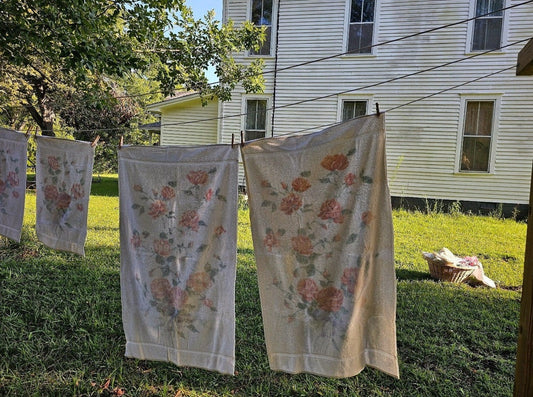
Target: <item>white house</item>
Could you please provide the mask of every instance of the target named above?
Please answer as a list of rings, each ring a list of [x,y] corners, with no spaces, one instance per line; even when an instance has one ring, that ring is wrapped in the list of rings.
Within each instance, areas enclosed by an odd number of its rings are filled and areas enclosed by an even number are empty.
[[[258,56],[265,60],[266,90],[262,95],[248,95],[236,89],[231,101],[222,103],[214,101],[204,108],[195,93],[148,106],[149,110],[161,114],[161,145],[183,145],[231,142],[231,135],[244,131],[245,140],[321,130],[322,126],[360,115],[374,113],[376,103],[386,112],[388,172],[392,196],[398,198],[432,199],[483,203],[482,207],[490,209],[501,203],[510,208],[528,203],[533,151],[533,76],[516,76],[514,67],[520,50],[533,35],[533,3],[521,4],[524,0],[452,0],[446,1],[398,0],[224,0],[223,20],[233,19],[237,25],[246,20],[265,25],[268,39],[261,50],[236,55],[243,64]]]

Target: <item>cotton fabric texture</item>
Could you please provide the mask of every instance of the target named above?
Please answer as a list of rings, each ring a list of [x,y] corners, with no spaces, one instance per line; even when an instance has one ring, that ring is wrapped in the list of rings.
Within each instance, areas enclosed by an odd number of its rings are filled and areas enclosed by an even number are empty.
[[[386,174],[384,114],[378,117],[373,115],[356,119],[310,135],[259,140],[248,143],[242,148],[249,198],[251,223],[268,357],[271,369],[293,373],[305,372],[331,377],[347,377],[356,375],[367,365],[399,378],[396,347],[396,287],[393,256],[393,231],[390,198]]]
[[[217,371],[224,374],[233,374],[235,362],[235,292],[238,168],[238,150],[228,145],[189,147],[123,147],[119,152],[120,222],[122,315],[126,341],[126,356],[141,359],[167,361],[180,366],[191,366]]]
[[[23,221],[25,202],[26,174],[27,160],[27,138],[24,134],[13,131],[0,128],[0,234],[18,242],[20,241]]]
[[[94,149],[89,142],[77,141],[37,136],[36,171],[36,203],[37,207],[36,224],[36,233],[39,240],[46,245],[54,249],[72,252],[81,255],[85,255],[84,248],[87,232],[87,217],[94,159]]]

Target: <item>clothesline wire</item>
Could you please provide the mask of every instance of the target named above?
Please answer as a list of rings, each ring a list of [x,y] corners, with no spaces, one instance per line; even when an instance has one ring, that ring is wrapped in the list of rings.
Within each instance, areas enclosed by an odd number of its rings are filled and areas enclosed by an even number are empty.
[[[437,65],[431,67],[370,84],[351,89],[344,90],[320,96],[276,106],[275,109],[286,108],[327,98],[375,87],[400,80],[418,75],[468,60],[510,47],[527,41],[533,38],[533,36],[525,39],[519,40],[505,45],[498,48],[474,54]],[[215,121],[245,116],[247,113],[236,113],[226,115],[193,120],[169,123],[162,123],[160,127],[173,126],[177,126],[202,123],[202,122]],[[115,131],[124,129],[114,127],[112,128],[96,129],[80,129],[75,131],[82,132]],[[265,110],[271,111],[275,108],[271,107]],[[504,69],[507,70],[517,65]]]
[[[351,89],[344,90],[320,96],[276,106],[265,109],[269,111],[290,107],[327,98],[375,87],[400,80],[438,69],[471,59],[518,44],[525,42],[533,38],[532,37],[513,42],[499,48],[478,53],[441,64],[417,71],[363,86]],[[161,126],[178,126],[226,119],[245,116],[247,113],[236,113],[226,115],[193,120],[161,124]]]
[[[508,6],[497,10],[458,21],[442,25],[422,31],[399,37],[363,47],[359,50],[365,50],[394,43],[422,35],[462,24],[500,12],[525,5],[533,2],[533,0],[528,0],[523,2]],[[281,72],[287,70],[316,63],[327,60],[336,58],[347,55],[354,55],[353,50],[334,54],[325,57],[321,57],[295,64],[284,67],[278,68],[276,72]],[[130,98],[150,95],[163,92],[160,90],[142,94],[138,94],[119,96],[116,98]],[[274,69],[269,70],[258,73],[247,75],[247,77],[255,77],[274,73]],[[214,85],[219,84],[219,80],[215,82],[209,83],[209,85]]]
[[[476,78],[433,93],[415,99],[401,104],[380,112],[381,113],[387,113],[412,104],[441,94],[445,92],[453,90],[481,80],[495,75],[506,71],[512,69],[516,68],[516,65],[512,65],[514,66],[507,67]],[[341,120],[340,122],[336,122],[325,124],[283,134],[275,135],[279,137],[299,134],[301,133],[325,128],[340,124],[343,122]],[[359,116],[360,117],[364,117],[369,115]],[[262,139],[269,139],[267,138],[259,138]]]

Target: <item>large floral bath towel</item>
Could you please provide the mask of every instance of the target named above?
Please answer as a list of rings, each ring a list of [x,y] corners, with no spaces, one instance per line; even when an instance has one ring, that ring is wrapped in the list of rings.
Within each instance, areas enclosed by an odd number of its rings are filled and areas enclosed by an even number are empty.
[[[180,366],[193,366],[229,374],[234,374],[235,348],[235,293],[238,157],[238,149],[227,145],[216,145],[191,148],[165,147],[123,147],[119,152],[121,271],[122,316],[126,340],[126,356],[149,360],[168,361]]]
[[[391,207],[386,175],[384,115],[359,118],[310,135],[260,140],[246,144],[242,150],[249,196],[250,212],[268,357],[271,369],[294,373],[306,372],[331,377],[348,377],[358,374],[367,364],[398,378],[395,319],[396,301]]]
[[[24,134],[0,128],[0,234],[13,240],[20,241],[23,221],[25,201],[26,173],[27,157],[27,138]]]
[[[88,206],[91,187],[94,158],[94,147],[88,142],[77,141],[37,136],[36,173],[36,201],[37,205],[36,224],[36,233],[39,240],[46,245],[54,249],[69,251],[81,255],[85,255],[84,248],[87,232],[87,224]]]

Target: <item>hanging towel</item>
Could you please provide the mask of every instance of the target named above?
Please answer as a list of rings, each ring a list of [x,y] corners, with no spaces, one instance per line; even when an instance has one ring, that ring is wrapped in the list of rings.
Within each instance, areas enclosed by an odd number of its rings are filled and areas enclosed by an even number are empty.
[[[24,134],[4,129],[0,129],[0,234],[18,242],[20,241],[23,221],[25,202],[26,172],[27,162],[27,138]]]
[[[54,249],[72,252],[84,256],[84,245],[87,233],[87,222],[88,206],[92,180],[92,174],[94,158],[94,149],[89,142],[85,142],[37,136],[36,173],[36,203],[37,207],[36,224],[36,233],[39,240],[46,245]]]
[[[121,250],[121,284],[123,324],[127,342],[125,355],[133,358],[171,362],[180,366],[190,366],[213,370],[226,374],[234,374],[235,348],[235,292],[238,173],[238,151],[227,144],[189,148],[167,147],[123,147],[119,152],[120,232]]]
[[[357,375],[367,364],[395,377],[399,377],[397,358],[395,320],[396,300],[391,206],[386,175],[384,115],[362,117],[310,135],[259,140],[248,143],[242,149],[249,199],[251,223],[268,357],[271,369],[294,373],[306,372],[331,377],[346,377]]]

